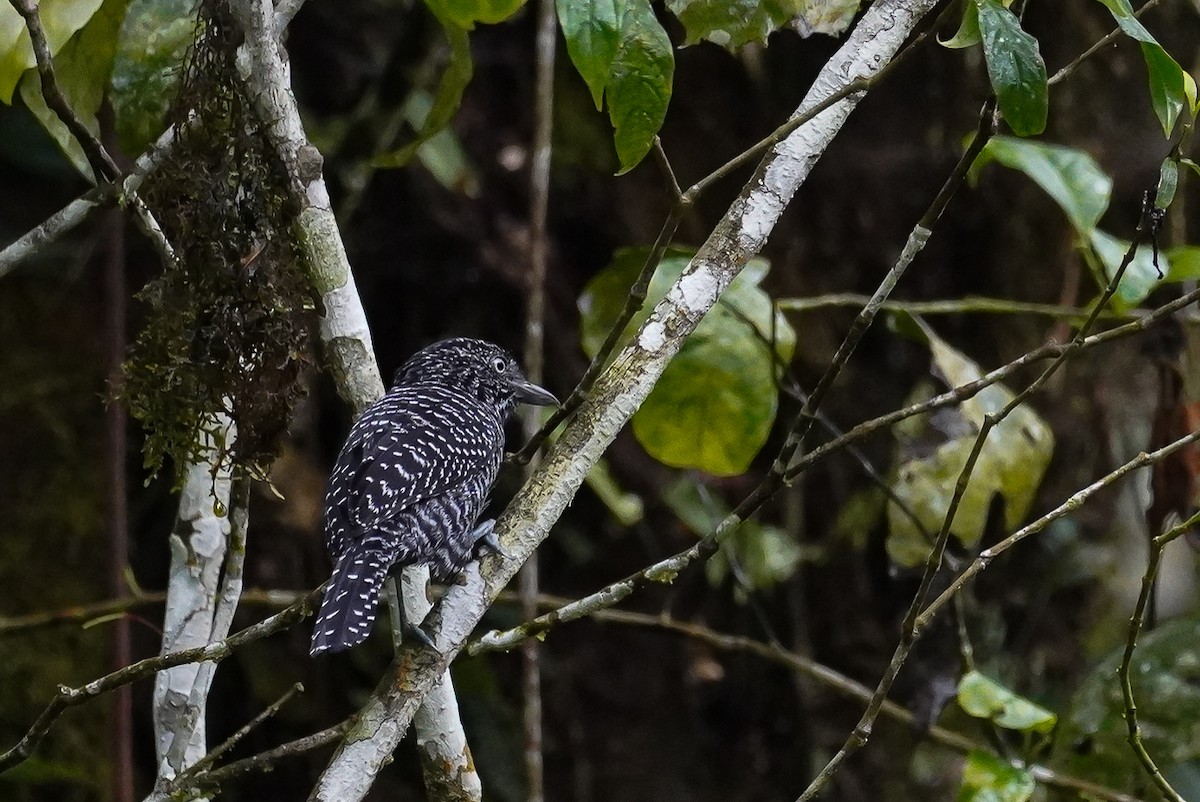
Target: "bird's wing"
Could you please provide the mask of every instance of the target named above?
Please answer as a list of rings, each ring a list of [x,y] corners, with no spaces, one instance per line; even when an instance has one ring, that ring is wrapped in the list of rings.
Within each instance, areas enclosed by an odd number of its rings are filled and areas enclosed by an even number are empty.
[[[336,556],[343,552],[348,535],[370,531],[415,503],[443,494],[486,472],[496,472],[502,448],[503,429],[494,413],[474,400],[434,386],[395,389],[367,410],[355,423],[332,471],[326,497],[326,529],[331,553]]]

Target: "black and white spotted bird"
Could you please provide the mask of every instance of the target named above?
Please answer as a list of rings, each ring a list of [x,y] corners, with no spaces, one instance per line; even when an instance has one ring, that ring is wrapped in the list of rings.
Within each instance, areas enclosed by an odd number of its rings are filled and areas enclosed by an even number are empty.
[[[406,565],[427,564],[433,578],[443,582],[461,573],[481,545],[500,551],[489,522],[476,525],[502,461],[505,420],[517,404],[556,405],[555,396],[528,381],[511,355],[501,347],[477,339],[457,338],[434,343],[415,354],[401,367],[389,392],[366,410],[354,424],[336,462],[327,487],[324,513],[326,546],[335,567],[314,627],[310,654],[347,649],[363,641],[371,631],[381,590],[389,573]],[[425,641],[421,630],[410,633]]]

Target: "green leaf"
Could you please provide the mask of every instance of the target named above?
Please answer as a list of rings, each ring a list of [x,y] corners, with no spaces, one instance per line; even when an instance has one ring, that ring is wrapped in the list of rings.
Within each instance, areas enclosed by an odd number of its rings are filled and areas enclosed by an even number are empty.
[[[1141,635],[1131,667],[1130,678],[1135,697],[1143,744],[1164,771],[1187,762],[1200,760],[1200,619],[1192,615],[1170,620]],[[1065,710],[1061,726],[1056,733],[1052,767],[1116,789],[1138,793],[1137,788],[1144,789],[1145,775],[1129,744],[1120,684],[1116,680],[1117,668],[1124,650],[1124,638],[1083,680]],[[1125,620],[1121,620],[1120,633],[1114,632],[1115,618],[1107,618],[1100,625],[1107,640],[1124,633]]]
[[[647,154],[665,117],[672,90],[674,59],[669,37],[658,22],[648,0],[590,0],[586,2],[558,0],[557,9],[570,57],[587,84],[597,107],[606,99],[614,132],[614,142],[622,174],[636,166]]]
[[[633,419],[633,434],[653,457],[671,466],[696,468],[723,476],[743,473],[765,441],[777,412],[776,366],[766,342],[774,336],[777,359],[788,363],[795,346],[795,334],[783,316],[774,310],[770,298],[757,286],[768,270],[766,261],[755,259],[743,270],[685,343]],[[616,252],[612,264],[590,281],[580,299],[582,345],[593,357],[625,304],[631,286],[646,260],[648,249],[627,249]],[[623,343],[647,319],[651,309],[685,269],[693,253],[673,248],[662,260],[651,284],[646,304],[622,334]]]
[[[1166,282],[1180,282],[1200,279],[1200,246],[1179,246],[1165,251],[1168,262]]]
[[[804,549],[795,539],[779,528],[749,520],[744,522],[722,542],[722,547],[704,566],[711,585],[720,585],[730,573],[731,558],[752,589],[767,589],[792,577],[806,555]],[[663,499],[683,524],[698,536],[710,535],[731,510],[717,497],[709,493],[706,487],[689,478],[674,482],[663,494]]]
[[[993,137],[972,166],[972,172],[976,173],[990,161],[995,161],[1005,166],[1025,173],[1058,203],[1080,235],[1086,235],[1094,228],[1108,206],[1112,190],[1112,180],[1087,152],[1061,146],[1026,141],[1010,137]]]
[[[407,111],[411,119],[419,118],[420,127],[416,138],[397,150],[377,156],[373,161],[374,166],[382,168],[397,168],[406,165],[424,144],[448,126],[461,103],[463,94],[473,75],[473,66],[466,27],[440,15],[433,0],[426,2],[438,17],[450,47],[450,59],[442,76],[433,102],[410,107]],[[421,104],[421,96],[414,93],[409,103]]]
[[[425,0],[426,4],[440,20],[445,20],[465,30],[471,30],[476,23],[495,24],[503,21],[514,15],[524,4],[526,0]]]
[[[1164,252],[1158,252],[1158,268],[1155,267],[1153,249],[1148,245],[1141,245],[1126,269],[1112,299],[1114,308],[1123,311],[1133,308],[1142,302],[1170,271],[1169,256]],[[1089,236],[1090,249],[1085,252],[1094,268],[1098,268],[1104,279],[1101,283],[1106,284],[1114,277],[1131,243],[1114,237],[1098,229],[1094,229]]]
[[[5,0],[0,6],[0,102],[11,104],[14,91],[25,71],[36,66],[36,61],[24,21],[9,2]],[[72,36],[84,27],[101,6],[103,0],[43,0],[39,5],[40,17],[46,36],[51,55],[56,55]]]
[[[598,112],[603,108],[604,91],[610,79],[612,65],[620,45],[621,37],[619,17],[620,13],[617,0],[557,0],[556,8],[570,58],[588,87]]]
[[[1037,40],[1022,29],[1016,16],[996,0],[978,0],[978,21],[990,81],[997,98],[997,103],[1007,123],[1018,136],[1036,135],[1044,131],[1048,112],[1048,89],[1046,68],[1040,53]]]
[[[970,47],[980,43],[982,39],[979,26],[979,7],[974,0],[964,0],[963,5],[963,14],[958,29],[950,39],[946,40],[938,39],[940,45],[951,49],[957,49]]]
[[[928,532],[937,532],[943,524],[956,483],[987,414],[1001,410],[1014,395],[999,383],[986,388],[958,408],[916,417],[896,431],[899,449],[892,481],[893,490]],[[977,543],[983,532],[993,498],[998,494],[1005,500],[1005,527],[1014,528],[1026,517],[1054,450],[1054,437],[1048,425],[1030,408],[1020,405],[992,429],[981,451],[950,531],[968,547]],[[924,563],[931,545],[923,532],[895,503],[888,504],[889,535],[885,547],[894,562],[909,567]],[[980,378],[983,374],[978,365],[943,341],[922,321],[912,318],[931,350],[934,373],[951,388]]]
[[[119,32],[128,0],[106,0],[98,12],[92,16],[82,30],[62,47],[54,58],[56,81],[66,100],[79,118],[94,134],[99,135],[97,115],[104,98],[112,68]],[[91,167],[79,143],[54,112],[48,108],[42,95],[40,76],[35,68],[26,72],[18,86],[22,100],[52,137],[77,170],[86,177],[93,179]]]
[[[194,38],[196,19],[194,0],[132,0],[121,29],[112,70],[110,97],[114,113],[116,131],[121,148],[128,154],[140,153],[164,131],[166,116],[177,89],[186,52]]]
[[[1167,209],[1173,201],[1177,190],[1178,182],[1178,161],[1171,157],[1166,157],[1160,166],[1160,175],[1156,190],[1155,207],[1161,210]]]
[[[1181,112],[1185,108],[1195,111],[1196,95],[1195,82],[1165,50],[1135,16],[1128,0],[1100,0],[1109,10],[1124,33],[1139,42],[1148,71],[1150,94],[1153,108],[1166,137],[1170,137]]]
[[[1050,733],[1058,720],[1055,714],[1014,693],[999,683],[976,671],[969,671],[960,681],[958,688],[958,701],[961,708],[970,716],[991,720],[1000,727],[1016,731]]]
[[[959,802],[1027,802],[1035,791],[1036,783],[1029,771],[1013,766],[992,754],[973,749],[968,755],[964,766],[962,784],[957,798]]]
[[[734,49],[750,42],[765,42],[769,34],[786,24],[797,14],[796,3],[791,0],[667,0],[667,8],[678,17],[685,30],[685,46],[705,40],[726,48]]]

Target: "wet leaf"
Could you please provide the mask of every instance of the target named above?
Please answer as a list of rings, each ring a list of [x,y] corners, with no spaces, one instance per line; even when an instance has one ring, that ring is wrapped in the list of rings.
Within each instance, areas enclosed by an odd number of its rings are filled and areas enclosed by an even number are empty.
[[[1157,268],[1154,262],[1154,252],[1149,244],[1142,244],[1139,248],[1122,277],[1112,301],[1113,307],[1120,311],[1131,309],[1140,304],[1170,271],[1170,261],[1167,253],[1159,251]],[[1089,238],[1092,259],[1102,271],[1105,284],[1114,277],[1132,243],[1114,237],[1098,229],[1093,229]]]
[[[667,0],[667,8],[678,17],[685,30],[685,45],[692,45],[702,41],[708,41],[723,47],[734,49],[750,42],[765,42],[769,34],[786,24],[797,14],[797,4],[791,0]]]
[[[1152,105],[1166,138],[1170,136],[1181,113],[1186,107],[1194,112],[1196,103],[1196,86],[1194,81],[1165,50],[1135,16],[1128,0],[1099,0],[1109,9],[1122,31],[1139,43],[1148,72],[1149,88]]]
[[[1172,620],[1141,636],[1132,664],[1131,678],[1144,745],[1164,771],[1189,761],[1200,760],[1200,621],[1193,616]],[[1123,645],[1104,658],[1085,678],[1067,707],[1055,739],[1052,767],[1081,776],[1114,789],[1129,791],[1144,787],[1145,774],[1129,746],[1121,690],[1116,678]]]
[[[557,11],[570,58],[587,84],[598,110],[606,100],[614,133],[614,142],[622,173],[636,166],[647,154],[665,117],[672,90],[674,61],[670,40],[656,18],[648,0],[557,0]]]
[[[958,412],[947,410],[917,418],[907,428],[897,432],[899,452],[891,488],[930,533],[940,530],[959,476],[987,414],[1000,411],[1014,395],[998,383],[984,389],[961,405]],[[983,447],[956,514],[950,533],[967,546],[975,545],[983,534],[994,495],[1004,498],[1005,526],[1012,530],[1026,517],[1053,452],[1054,438],[1049,426],[1031,409],[1020,405],[992,429]],[[896,504],[888,504],[889,535],[886,546],[890,557],[900,565],[913,566],[923,563],[929,551],[929,540]],[[912,318],[930,348],[934,372],[950,388],[982,377],[980,367],[937,336],[925,323]]]
[[[1045,129],[1048,109],[1048,89],[1046,68],[1036,39],[1022,29],[1016,16],[996,0],[978,0],[978,21],[988,73],[1000,109],[1006,122],[1019,137],[1039,134]]]
[[[1018,731],[1048,733],[1052,731],[1057,721],[1055,714],[1014,693],[996,681],[976,671],[970,671],[959,681],[957,698],[960,706],[967,714],[977,718],[989,719],[1002,728]]]

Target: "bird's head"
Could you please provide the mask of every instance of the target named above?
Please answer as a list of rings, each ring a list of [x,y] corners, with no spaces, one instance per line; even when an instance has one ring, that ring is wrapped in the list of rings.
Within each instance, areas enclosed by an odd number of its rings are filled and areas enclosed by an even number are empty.
[[[509,410],[517,403],[539,405],[558,405],[557,399],[546,390],[528,381],[514,358],[507,350],[486,341],[468,338],[453,338],[431,344],[412,356],[396,373],[393,386],[427,384],[436,384],[458,388],[483,401]]]

